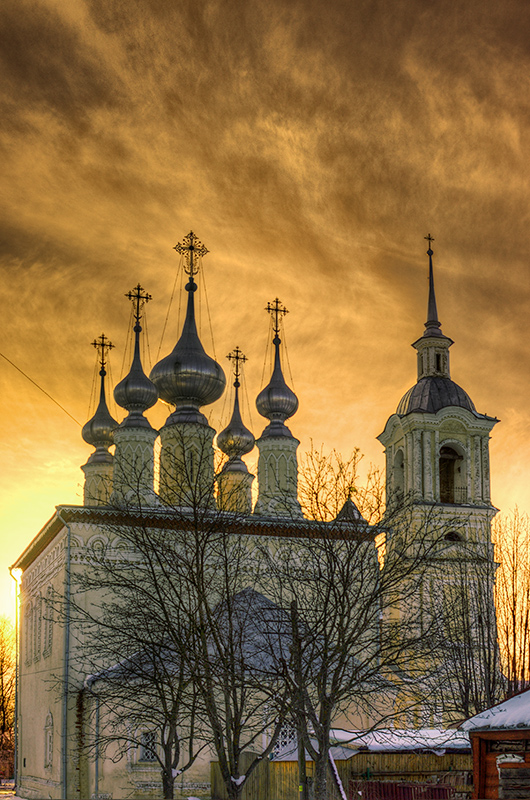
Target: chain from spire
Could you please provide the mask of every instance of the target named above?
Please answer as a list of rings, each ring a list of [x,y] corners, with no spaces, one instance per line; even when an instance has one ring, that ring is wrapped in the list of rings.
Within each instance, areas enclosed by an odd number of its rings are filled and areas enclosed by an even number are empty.
[[[286,307],[281,304],[280,300],[277,297],[271,304],[269,301],[265,310],[270,314],[273,321],[273,328],[275,336],[275,340],[278,339],[279,344],[280,319],[288,313],[289,313]]]
[[[234,350],[225,357],[231,362],[234,362],[234,378],[235,376],[234,387],[239,389],[240,385],[239,378],[241,373],[240,364],[243,365],[248,359],[243,353],[237,345]]]
[[[152,296],[146,292],[140,284],[139,282],[135,288],[124,295],[134,304],[135,308],[134,312],[135,320],[135,326],[139,326],[141,315],[141,311],[144,305],[152,299]]]
[[[94,348],[99,351],[98,353],[98,357],[100,365],[100,376],[106,375],[106,371],[105,368],[107,363],[106,358],[111,349],[115,347],[106,336],[103,332],[100,336],[91,343]]]
[[[192,282],[199,269],[198,259],[206,255],[209,251],[200,241],[191,230],[190,233],[180,242],[175,245],[174,249],[184,257],[184,269],[189,276]]]

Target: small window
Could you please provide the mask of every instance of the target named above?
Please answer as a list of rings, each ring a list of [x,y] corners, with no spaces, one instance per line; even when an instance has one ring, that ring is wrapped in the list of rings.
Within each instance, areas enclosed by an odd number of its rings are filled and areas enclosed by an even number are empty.
[[[146,731],[141,734],[140,741],[140,749],[139,760],[145,762],[152,762],[156,761],[156,731]]]
[[[458,542],[462,541],[462,536],[456,531],[450,531],[445,535],[444,539],[447,541],[454,542]]]
[[[436,369],[439,373],[442,369],[442,361],[441,356],[438,352],[436,355]]]

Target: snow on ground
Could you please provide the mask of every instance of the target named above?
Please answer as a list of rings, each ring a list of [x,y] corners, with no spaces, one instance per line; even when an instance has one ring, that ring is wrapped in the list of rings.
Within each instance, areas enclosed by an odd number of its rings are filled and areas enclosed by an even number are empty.
[[[526,727],[530,728],[530,689],[515,696],[472,717],[461,725],[461,729],[465,731],[484,729],[499,729],[522,727]]]

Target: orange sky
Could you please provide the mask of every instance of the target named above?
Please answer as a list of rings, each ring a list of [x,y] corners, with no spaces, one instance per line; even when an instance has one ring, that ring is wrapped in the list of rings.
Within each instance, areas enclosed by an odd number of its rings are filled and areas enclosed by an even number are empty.
[[[152,353],[155,358],[178,263],[171,247],[192,228],[211,251],[204,262],[217,359],[239,345],[247,355],[246,383],[253,411],[244,418],[257,436],[266,424],[253,407],[261,379],[268,326],[264,306],[277,295],[287,306],[286,333],[299,411],[289,425],[306,450],[312,441],[346,453],[358,445],[369,460],[382,465],[382,448],[375,439],[403,394],[416,380],[415,354],[409,345],[423,332],[427,298],[426,233],[433,234],[438,308],[444,333],[454,339],[451,376],[470,393],[478,411],[501,418],[491,442],[493,500],[497,507],[530,509],[527,463],[530,342],[528,335],[530,5],[524,0],[326,0],[41,0],[3,0],[0,12],[0,82],[2,351],[82,423],[86,422],[95,361],[91,341],[104,330],[116,346],[112,360],[115,383],[119,379],[130,309],[123,295],[139,281],[154,297],[147,309]],[[81,466],[92,450],[80,438],[80,428],[5,361],[0,358],[1,438],[0,531],[5,578],[0,577],[0,613],[11,613],[8,567],[60,504],[81,502]],[[166,354],[178,338],[176,299],[161,354]],[[219,430],[223,400],[212,409],[211,422]],[[212,353],[205,309],[202,341]],[[150,414],[153,424],[162,425],[165,411]]]

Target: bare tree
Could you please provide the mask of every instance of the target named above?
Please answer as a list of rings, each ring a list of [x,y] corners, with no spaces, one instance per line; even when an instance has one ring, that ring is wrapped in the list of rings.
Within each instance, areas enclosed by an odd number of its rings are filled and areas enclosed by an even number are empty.
[[[0,617],[0,751],[12,754],[14,745],[14,721],[15,699],[16,667],[15,642],[15,632],[11,621],[6,617]]]
[[[346,501],[353,501],[365,520],[370,523],[380,523],[385,510],[384,499],[384,479],[380,470],[370,465],[366,479],[362,484],[359,478],[359,467],[363,457],[359,449],[355,448],[348,458],[343,457],[338,451],[325,452],[323,446],[317,450],[311,442],[311,449],[301,456],[298,485],[299,499],[304,516],[309,520],[330,521],[335,520],[343,508]]]
[[[501,516],[495,520],[493,531],[496,550],[496,558],[499,563],[495,589],[500,650],[507,685],[506,690],[510,696],[530,686],[530,518],[516,508],[510,514]]]
[[[263,520],[215,508],[212,481],[196,480],[201,468],[201,454],[195,447],[193,460],[183,459],[178,469],[178,493],[171,489],[171,475],[161,476],[161,486],[167,486],[164,505],[142,508],[141,494],[114,510],[102,511],[101,527],[110,545],[85,552],[87,567],[77,579],[77,601],[73,614],[84,647],[80,649],[79,674],[90,672],[83,691],[95,697],[94,707],[107,714],[107,725],[93,741],[93,749],[113,745],[116,759],[132,746],[147,748],[160,767],[165,797],[172,798],[176,772],[190,767],[202,746],[209,745],[216,754],[228,797],[237,800],[251,773],[273,749],[285,720],[293,720],[305,748],[315,762],[315,800],[326,799],[331,728],[336,717],[356,711],[381,723],[394,717],[404,685],[420,677],[429,686],[428,649],[433,643],[432,622],[419,600],[427,566],[444,547],[445,525],[429,505],[420,513],[410,497],[383,508],[379,477],[372,471],[367,490],[359,490],[357,478],[358,452],[349,459],[312,452],[307,475],[301,468],[302,500],[316,520]],[[384,519],[384,523],[369,525],[352,500],[364,503],[372,520]],[[153,736],[146,741],[136,719],[149,720]],[[187,453],[184,441],[176,451]],[[212,456],[205,446],[204,460]],[[171,490],[179,503],[171,503]]]
[[[212,483],[196,479],[201,467],[201,455],[195,448],[193,463],[184,459],[179,468],[179,496],[185,497],[185,507],[166,503],[153,507],[142,507],[140,489],[136,505],[130,505],[138,480],[128,493],[129,502],[101,513],[100,529],[109,543],[84,549],[85,568],[78,571],[74,579],[76,600],[71,611],[72,625],[78,632],[77,673],[87,675],[81,693],[91,701],[93,735],[88,744],[94,756],[106,750],[115,761],[122,758],[131,747],[141,748],[150,762],[159,764],[165,798],[172,798],[176,776],[191,766],[205,746],[214,749],[229,798],[238,798],[248,777],[273,747],[282,723],[285,689],[281,678],[271,668],[267,630],[256,626],[258,620],[269,626],[277,624],[279,610],[252,588],[257,582],[256,535],[247,533],[242,515],[215,509]],[[262,735],[270,732],[271,708],[276,727],[263,754]],[[242,754],[254,751],[254,758],[245,760],[244,775],[241,770]]]
[[[491,557],[477,558],[475,551],[469,552],[469,545],[455,541],[452,547],[457,552],[448,552],[449,567],[439,600],[437,634],[440,669],[438,679],[440,689],[437,702],[440,710],[453,719],[465,719],[478,713],[500,701],[504,696],[505,682],[502,674],[494,598],[494,585],[497,566]]]
[[[298,535],[276,547],[264,542],[262,556],[268,561],[263,591],[281,607],[289,610],[292,640],[288,651],[280,647],[277,668],[284,678],[291,701],[291,714],[304,747],[315,763],[314,800],[324,800],[329,796],[328,773],[332,725],[337,716],[349,717],[353,726],[352,712],[383,724],[396,714],[395,700],[402,691],[403,676],[417,678],[420,664],[424,680],[433,633],[417,601],[428,558],[443,545],[443,531],[432,508],[425,511],[428,517],[418,528],[411,548],[412,503],[404,503],[385,515],[385,527],[369,526],[361,517],[348,499],[341,515],[333,522],[307,522]]]

